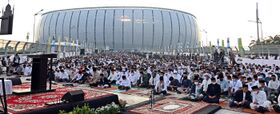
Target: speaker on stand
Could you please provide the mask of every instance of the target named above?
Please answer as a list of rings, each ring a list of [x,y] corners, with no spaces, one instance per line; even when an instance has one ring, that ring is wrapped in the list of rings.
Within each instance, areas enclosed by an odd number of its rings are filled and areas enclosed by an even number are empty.
[[[85,55],[85,49],[80,49],[80,55]]]

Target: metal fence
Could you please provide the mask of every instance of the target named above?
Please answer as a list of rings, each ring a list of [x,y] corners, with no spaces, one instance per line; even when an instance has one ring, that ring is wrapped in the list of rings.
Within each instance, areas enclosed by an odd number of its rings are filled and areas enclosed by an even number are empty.
[[[0,40],[0,55],[9,55],[18,53],[21,54],[41,53],[51,53],[55,52],[56,53],[60,52],[61,53],[74,52],[79,53],[79,51],[81,47],[77,45],[58,45],[37,43],[29,42],[20,41],[4,40]]]

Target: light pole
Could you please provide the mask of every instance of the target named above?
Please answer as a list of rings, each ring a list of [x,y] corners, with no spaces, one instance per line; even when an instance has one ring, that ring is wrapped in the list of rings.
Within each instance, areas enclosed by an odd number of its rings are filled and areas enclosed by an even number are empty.
[[[208,37],[207,33],[209,33],[204,29],[201,31],[204,32],[206,36],[205,35],[206,42],[206,46],[208,46],[207,42],[208,44]]]
[[[42,8],[41,10],[37,12],[34,14],[33,27],[33,43],[35,43],[35,19],[38,14],[44,10]]]
[[[263,32],[262,21],[260,20],[256,21],[250,20],[247,21],[250,22],[251,22],[260,24],[261,34],[261,40],[264,41],[263,36]],[[263,55],[263,42],[262,44],[259,38],[257,40],[257,44],[260,43],[261,45],[261,55]],[[258,43],[258,41],[259,41],[259,42]]]

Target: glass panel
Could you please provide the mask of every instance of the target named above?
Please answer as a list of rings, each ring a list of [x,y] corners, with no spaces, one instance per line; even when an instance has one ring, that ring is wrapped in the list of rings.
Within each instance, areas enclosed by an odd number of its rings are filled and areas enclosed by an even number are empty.
[[[77,37],[78,23],[78,22],[80,11],[74,11],[72,17],[70,29],[69,38],[68,42],[70,42],[77,39],[78,35]],[[79,41],[83,42],[80,40],[79,40]]]
[[[187,41],[185,45],[186,48],[190,48],[191,47],[192,39],[192,30],[191,26],[192,26],[189,16],[185,14],[184,16],[187,24],[187,34],[186,32],[187,36],[186,39],[187,37]]]
[[[164,40],[163,45],[164,47],[163,48],[168,50],[169,48],[170,50],[171,33],[171,22],[169,14],[169,12],[165,11],[161,12],[163,13],[164,29]]]
[[[195,46],[194,47],[200,46],[199,45],[199,41],[200,43],[199,39],[199,35],[197,34],[199,34],[199,30],[197,29],[199,29],[196,21],[194,17],[193,18],[192,16],[193,20],[195,27],[194,25],[194,30],[195,38],[194,36],[195,42]]]
[[[71,17],[72,14],[72,11],[67,11],[63,24],[63,32],[61,40],[62,38],[62,40],[60,41],[65,42],[68,40],[69,40],[69,30],[70,24],[69,26]]]
[[[152,49],[153,37],[152,33],[153,31],[153,24],[152,15],[152,11],[150,10],[144,10],[144,49]]]
[[[132,11],[131,9],[127,9],[124,11],[124,15],[121,19],[121,20],[124,24],[124,48],[127,49],[131,49],[133,47],[132,42],[132,20],[131,22],[132,18]]]
[[[55,14],[54,12],[51,20],[50,23],[49,31],[50,29],[49,33],[51,34],[48,34],[52,37],[55,37],[55,41],[57,38],[55,36],[55,32],[56,22],[58,18],[59,14],[59,12],[55,12]]]
[[[87,34],[87,39],[84,41],[89,42],[90,42],[93,48],[94,46],[94,22],[96,11],[97,10],[93,10],[92,12],[92,10],[89,12],[88,19]]]
[[[11,41],[8,46],[7,49],[7,54],[13,54],[15,49],[15,46],[17,42],[15,41]]]
[[[112,49],[113,47],[113,23],[114,19],[113,16],[114,10],[107,10],[106,13],[106,17],[105,30],[106,30],[105,34],[105,38],[106,46],[108,46],[109,49]]]
[[[122,49],[122,39],[123,41],[122,36],[122,21],[120,21],[120,20],[123,15],[123,10],[117,9],[119,10],[115,10],[115,23],[114,28],[115,32],[114,36],[115,35],[114,37],[115,47],[116,50],[121,49]]]
[[[162,31],[163,27],[162,24],[163,26],[162,21],[161,12],[158,10],[154,10],[154,48],[156,49],[160,49],[160,47],[162,40],[162,36],[163,32]]]
[[[87,21],[86,23],[87,19],[87,16],[89,12],[88,10],[81,10],[80,19],[79,20],[78,31],[79,29],[78,33],[78,37],[77,38],[81,41],[85,41],[86,37],[86,33]]]
[[[63,29],[63,24],[65,16],[66,16],[66,12],[61,12],[59,16],[58,17],[56,29],[56,35],[58,40],[59,37],[61,42],[63,38],[62,37],[62,32],[63,34],[62,29],[63,31],[62,27]]]
[[[173,30],[172,31],[172,38],[171,45],[172,49],[176,49],[178,44],[179,32],[179,26],[178,19],[176,14],[177,13],[172,11],[170,12],[171,16],[172,24],[171,22]]]
[[[23,47],[25,43],[26,42],[20,42],[17,47],[16,52],[22,53],[23,51]]]
[[[43,42],[48,42],[49,36],[49,28],[50,22],[52,15],[52,14],[49,15],[48,16],[47,14],[46,19],[44,23],[44,24],[43,28],[44,26],[43,31],[43,40],[42,38]]]
[[[39,33],[38,37],[39,36],[38,40],[39,42],[43,42],[43,38],[44,32],[43,34],[44,30],[44,24],[46,20],[46,17],[48,16],[44,15],[43,15],[40,22],[39,26],[40,28],[39,27],[39,31],[38,35]],[[37,26],[37,28],[38,28],[38,27]]]
[[[142,31],[143,33],[142,29],[143,25],[142,27],[143,22],[142,15],[142,10],[136,9],[138,10],[134,10],[134,21],[133,19],[134,25],[134,48],[139,49],[137,50],[141,49],[142,43]]]
[[[182,24],[181,29],[181,34],[180,41],[182,45],[181,44],[182,48],[185,48],[185,44],[187,40],[187,23],[183,13],[179,13],[178,15],[180,20],[181,26]]]
[[[195,32],[193,20],[191,16],[188,16],[190,20],[190,24],[191,28],[190,26],[191,31],[191,35],[190,40],[191,40],[190,44],[191,48],[194,48],[195,43],[194,40],[195,42],[194,36],[195,38]]]
[[[96,46],[99,50],[100,48],[103,49],[105,48],[104,45],[103,28],[104,26],[103,23],[104,25],[104,20],[105,10],[98,10],[96,21]]]

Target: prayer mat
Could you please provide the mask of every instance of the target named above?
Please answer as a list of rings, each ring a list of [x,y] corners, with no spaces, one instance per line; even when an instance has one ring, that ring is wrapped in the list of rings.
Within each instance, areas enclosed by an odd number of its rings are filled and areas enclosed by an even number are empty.
[[[113,91],[119,89],[115,86],[111,86],[110,88],[107,88],[97,87],[92,88],[94,89],[107,91]]]
[[[140,89],[142,90],[138,89],[130,89],[130,90],[122,92],[121,93],[123,94],[134,95],[142,97],[147,97],[145,98],[150,97],[151,93],[151,90],[147,89],[147,90]]]
[[[233,107],[229,107],[229,105],[228,101],[222,101],[224,102],[220,102],[219,105],[220,106],[224,109],[236,112],[241,112],[255,114],[262,114],[254,110],[247,108],[241,108]],[[270,112],[266,112],[263,114],[278,114],[273,110]]]
[[[7,97],[8,109],[9,112],[12,113],[16,113],[27,110],[31,110],[35,109],[44,108],[47,106],[46,103],[55,102],[60,101],[60,100],[64,94],[70,91],[79,90],[79,88],[71,87],[63,87],[59,88],[56,88],[56,91],[52,92],[41,93],[25,95],[11,95]],[[85,99],[89,99],[93,98],[100,97],[111,94],[109,93],[103,92],[92,89],[82,89],[85,94]]]
[[[193,102],[180,100],[174,99],[162,99],[164,100],[156,101],[151,110],[150,105],[150,104],[145,105],[129,110],[129,112],[139,114],[193,114],[198,111],[209,105],[208,103],[200,102]]]

